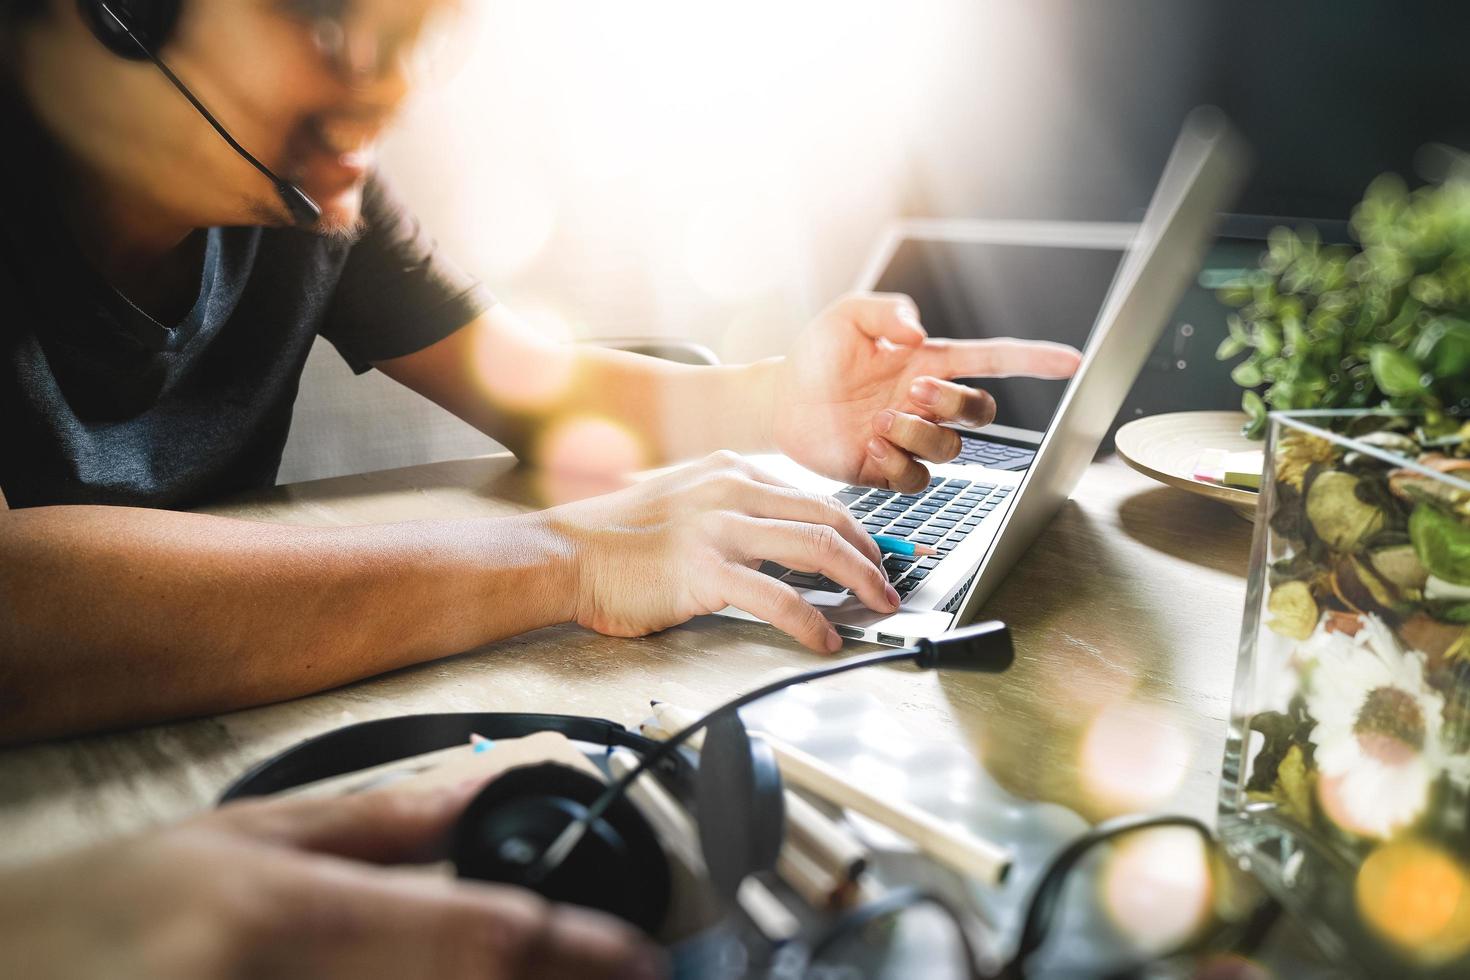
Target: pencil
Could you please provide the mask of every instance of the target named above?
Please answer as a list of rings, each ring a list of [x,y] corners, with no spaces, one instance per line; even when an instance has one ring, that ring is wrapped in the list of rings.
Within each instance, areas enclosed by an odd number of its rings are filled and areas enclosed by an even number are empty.
[[[1002,883],[1010,869],[1011,856],[1006,848],[949,825],[907,803],[882,797],[856,784],[829,765],[765,733],[759,733],[775,755],[783,777],[788,783],[830,802],[863,814],[911,840],[920,850],[949,867],[992,885]],[[665,702],[655,705],[656,718],[661,707],[669,720],[661,722],[662,727],[678,730],[686,726],[677,724],[678,719],[694,715]]]
[[[1011,856],[1006,848],[944,823],[931,815],[899,800],[883,798],[852,782],[829,765],[766,734],[760,733],[776,757],[784,777],[795,785],[831,802],[863,814],[911,840],[920,850],[944,864],[987,884],[995,885],[1003,882],[1010,869]]]
[[[914,543],[898,537],[887,535],[873,535],[873,540],[884,554],[893,554],[904,557],[927,557],[937,555],[938,551],[934,547]]]
[[[784,843],[778,857],[776,870],[781,879],[814,910],[821,912],[830,911],[840,907],[844,895],[851,887],[851,882],[840,880],[828,870],[820,866],[812,855],[806,852],[789,837]]]

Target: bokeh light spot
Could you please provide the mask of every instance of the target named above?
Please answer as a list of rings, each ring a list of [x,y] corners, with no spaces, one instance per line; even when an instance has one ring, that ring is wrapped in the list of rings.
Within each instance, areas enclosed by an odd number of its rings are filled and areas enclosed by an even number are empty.
[[[1376,849],[1360,866],[1355,884],[1355,898],[1361,919],[1375,932],[1417,962],[1432,965],[1451,960],[1470,950],[1470,876],[1461,862],[1434,843],[1410,838],[1388,843]]]
[[[1102,904],[1111,921],[1138,948],[1149,953],[1165,953],[1185,943],[1203,926],[1212,908],[1213,880],[1204,841],[1195,831],[1185,828],[1165,828],[1139,832],[1120,841],[1109,855],[1101,875]]]
[[[643,443],[632,431],[612,420],[594,416],[578,416],[554,423],[542,438],[535,457],[545,469],[556,472],[597,476],[630,474],[649,465]]]
[[[1091,802],[1105,812],[1113,813],[1149,809],[1168,799],[1179,787],[1190,759],[1190,746],[1175,717],[1162,707],[1134,702],[1121,702],[1103,708],[1087,727],[1080,748],[1079,773],[1082,787]]]
[[[511,337],[498,334],[479,336],[474,354],[476,377],[486,400],[511,412],[532,413],[552,407],[563,399],[573,381],[576,369],[576,350],[571,341],[573,333],[566,321],[552,312],[533,310],[516,316]]]

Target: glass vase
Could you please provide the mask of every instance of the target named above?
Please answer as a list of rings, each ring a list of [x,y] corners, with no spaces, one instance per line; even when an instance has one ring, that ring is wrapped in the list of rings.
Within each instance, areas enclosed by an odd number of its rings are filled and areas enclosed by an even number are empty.
[[[1470,976],[1470,575],[1470,427],[1446,435],[1425,433],[1418,418],[1391,412],[1320,412],[1274,413],[1270,422],[1222,781],[1219,831],[1229,853],[1294,914],[1328,955],[1349,971],[1371,976]]]

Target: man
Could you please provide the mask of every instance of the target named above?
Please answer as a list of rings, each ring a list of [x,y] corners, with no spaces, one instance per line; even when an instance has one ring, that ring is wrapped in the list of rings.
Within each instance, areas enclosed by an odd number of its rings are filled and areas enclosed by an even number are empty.
[[[792,491],[728,454],[617,493],[517,518],[325,529],[268,526],[183,513],[183,508],[274,482],[304,358],[320,333],[358,370],[376,369],[446,407],[534,462],[557,462],[557,435],[595,417],[634,437],[605,467],[655,465],[719,450],[779,450],[834,478],[911,491],[927,479],[921,461],[954,458],[960,445],[942,421],[982,424],[994,414],[990,398],[946,379],[991,374],[1070,375],[1077,353],[1054,345],[928,343],[911,303],[901,297],[853,297],[824,312],[782,358],[741,367],[691,368],[618,353],[560,347],[538,338],[441,257],[372,166],[373,145],[407,95],[409,65],[427,24],[450,0],[160,0],[0,0],[3,214],[0,254],[0,743],[229,710],[307,693],[569,619],[612,635],[636,636],[733,604],[766,618],[816,651],[837,650],[836,632],[788,587],[753,570],[764,558],[831,576],[880,611],[896,608],[872,542],[836,502]],[[644,975],[658,966],[624,930],[516,894],[373,872],[357,861],[405,862],[440,838],[464,800],[385,804],[375,797],[344,804],[268,803],[223,811],[188,826],[4,874],[0,973],[78,976]],[[244,145],[321,205],[320,221],[301,229],[276,186],[222,141],[153,64],[127,58],[115,7]]]
[[[1021,373],[1060,378],[1076,369],[1076,351],[1048,344],[927,342],[912,304],[902,297],[852,297],[821,314],[783,358],[737,367],[693,368],[615,352],[555,346],[535,336],[442,257],[373,169],[373,146],[409,92],[408,65],[430,19],[451,7],[450,0],[184,0],[159,40],[161,57],[247,148],[296,182],[323,210],[314,230],[298,229],[273,183],[229,148],[153,65],[110,51],[89,26],[139,4],[4,0],[7,55],[4,253],[0,254],[0,491],[11,509],[0,513],[0,742],[223,711],[299,695],[566,620],[621,637],[643,634],[733,604],[767,619],[814,650],[832,652],[841,642],[826,621],[789,588],[753,570],[763,558],[830,575],[878,611],[897,607],[872,542],[837,504],[782,487],[731,455],[619,493],[519,518],[325,529],[266,526],[176,511],[229,493],[273,484],[305,354],[320,332],[359,370],[374,368],[454,412],[535,463],[560,423],[598,417],[633,435],[631,465],[654,465],[719,450],[780,450],[829,477],[911,491],[927,479],[920,461],[953,459],[960,440],[938,422],[983,423],[994,415],[990,397],[946,378]]]

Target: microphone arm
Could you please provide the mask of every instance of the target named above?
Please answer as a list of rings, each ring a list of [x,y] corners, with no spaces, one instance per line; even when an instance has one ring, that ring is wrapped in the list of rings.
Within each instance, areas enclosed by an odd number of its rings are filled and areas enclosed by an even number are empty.
[[[103,1],[99,6],[118,26],[146,57],[188,101],[234,151],[270,180],[298,227],[311,228],[321,219],[321,207],[298,186],[282,178],[242,146],[152,49],[134,31],[128,22]]]

